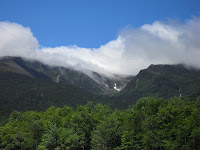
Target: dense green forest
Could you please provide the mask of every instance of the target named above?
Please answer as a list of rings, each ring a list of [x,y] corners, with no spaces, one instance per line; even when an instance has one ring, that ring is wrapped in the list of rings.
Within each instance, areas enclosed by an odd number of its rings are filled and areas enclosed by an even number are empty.
[[[7,123],[0,127],[0,149],[13,150],[21,149],[22,150],[29,150],[34,149],[43,150],[47,149],[52,150],[68,150],[87,150],[91,149],[98,150],[120,150],[125,149],[129,150],[140,149],[144,149],[148,150],[153,149],[159,150],[196,149],[200,149],[200,97],[193,101],[186,99],[175,98],[165,100],[150,98],[143,98],[138,100],[136,104],[125,110],[112,109],[105,105],[97,104],[95,105],[91,102],[83,106],[79,105],[76,109],[66,106],[59,108],[53,106],[44,112],[28,111],[22,113],[17,111],[12,112]]]

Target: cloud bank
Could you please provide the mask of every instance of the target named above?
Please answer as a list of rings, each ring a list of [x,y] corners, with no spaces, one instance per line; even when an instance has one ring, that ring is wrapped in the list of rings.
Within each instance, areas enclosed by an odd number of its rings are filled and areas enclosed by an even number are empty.
[[[105,74],[113,73],[129,75],[135,75],[142,69],[146,68],[151,64],[184,64],[188,66],[192,66],[200,69],[200,18],[196,17],[181,23],[174,23],[156,21],[152,24],[146,24],[138,28],[125,29],[120,32],[117,38],[98,48],[82,48],[75,45],[71,46],[51,47],[41,47],[38,41],[29,28],[16,23],[4,22],[0,22],[0,56],[19,56],[31,59],[35,59],[47,64],[57,66],[71,67],[80,70],[91,70]]]

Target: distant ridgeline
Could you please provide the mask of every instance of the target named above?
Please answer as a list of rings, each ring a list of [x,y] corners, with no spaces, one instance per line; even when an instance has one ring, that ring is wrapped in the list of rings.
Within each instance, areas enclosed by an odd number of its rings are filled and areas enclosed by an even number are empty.
[[[175,96],[182,98],[188,97],[192,100],[195,100],[200,94],[200,71],[190,68],[189,70],[182,65],[152,65],[145,69],[139,72],[139,73],[136,77],[130,76],[114,75],[110,77],[91,71],[90,76],[82,72],[68,68],[60,67],[52,67],[44,64],[38,61],[30,60],[18,57],[4,57],[0,59],[0,120],[5,120],[13,110],[22,111],[34,110],[39,111],[44,111],[51,106],[61,107],[65,105],[75,108],[78,105],[83,105],[90,101],[97,103],[105,104],[113,108],[125,109],[136,103],[137,100],[143,97],[150,97],[168,99]]]
[[[23,58],[17,57],[4,57],[0,59],[0,73],[14,73],[20,75],[24,75],[31,78],[38,79],[42,79],[47,81],[59,83],[68,85],[72,85],[78,87],[95,94],[108,95],[112,95],[118,92],[117,88],[118,89],[122,90],[121,89],[125,87],[128,82],[132,79],[132,76],[124,76],[115,74],[111,77],[100,74],[92,71],[87,70],[84,72],[88,72],[88,74],[75,70],[72,68],[66,68],[59,66],[51,66],[47,65],[35,60],[28,60]]]
[[[141,98],[137,103],[126,110],[114,110],[107,106],[99,104],[95,105],[89,103],[84,106],[77,106],[76,110],[67,106],[61,108],[51,107],[44,112],[29,111],[22,113],[15,111],[10,115],[9,120],[4,126],[0,127],[0,149],[11,149],[15,150],[20,149],[25,150],[68,150],[110,150],[114,149],[119,150],[149,150],[153,149],[158,150],[200,150],[200,97],[194,101],[187,99],[173,98],[169,100],[156,99],[152,98]]]

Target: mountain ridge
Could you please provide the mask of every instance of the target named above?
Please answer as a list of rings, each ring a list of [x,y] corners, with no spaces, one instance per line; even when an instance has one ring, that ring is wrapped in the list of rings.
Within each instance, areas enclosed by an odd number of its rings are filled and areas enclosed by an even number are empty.
[[[22,111],[31,110],[43,111],[52,105],[60,107],[66,105],[74,107],[85,104],[88,101],[92,101],[95,103],[99,103],[108,105],[113,108],[125,109],[136,103],[137,100],[143,97],[151,97],[164,99],[168,99],[175,96],[183,98],[187,97],[194,98],[200,96],[200,71],[193,68],[187,68],[182,65],[151,65],[146,69],[141,70],[134,78],[129,76],[124,77],[120,75],[114,79],[110,79],[109,77],[93,72],[94,76],[93,79],[86,75],[80,72],[62,67],[53,67],[45,65],[37,61],[30,61],[17,57],[5,57],[0,60],[0,112],[2,116],[7,116],[14,110]],[[125,88],[118,92],[117,90],[120,86]],[[107,91],[103,91],[104,87],[107,87]],[[94,81],[98,79],[98,83]],[[128,84],[124,86],[127,82]]]
[[[151,65],[146,69],[141,70],[127,85],[121,92],[116,95],[117,102],[116,102],[118,106],[121,105],[121,101],[127,108],[128,106],[129,105],[134,104],[137,100],[143,97],[151,97],[164,99],[168,99],[175,96],[176,97],[182,97],[180,98],[189,97],[194,97],[200,96],[200,70],[193,68],[188,68],[183,65],[179,64],[177,65]]]
[[[94,72],[91,71],[92,77],[91,77],[84,73],[73,69],[74,68],[67,68],[59,66],[51,66],[47,65],[35,60],[29,60],[19,57],[4,57],[0,59],[0,67],[1,71],[10,71],[16,73],[24,74],[29,76],[32,77],[45,79],[54,82],[60,82],[65,84],[74,85],[78,87],[93,93],[97,94],[108,95],[112,95],[118,92],[114,89],[114,84],[118,83],[120,89],[124,88],[131,78],[130,76],[125,77],[118,75],[119,76],[114,75],[113,77],[110,77]]]

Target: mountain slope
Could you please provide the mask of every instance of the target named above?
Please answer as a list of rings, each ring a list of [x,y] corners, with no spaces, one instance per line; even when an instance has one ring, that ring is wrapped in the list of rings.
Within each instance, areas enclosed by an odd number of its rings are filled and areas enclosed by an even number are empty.
[[[88,101],[91,101],[105,104],[109,104],[109,98],[104,96],[114,94],[119,92],[112,87],[118,88],[126,85],[126,83],[131,79],[126,79],[126,77],[119,76],[112,78],[92,72],[93,74],[92,78],[84,73],[69,68],[57,67],[53,67],[49,66],[37,61],[31,60],[27,60],[23,58],[17,57],[4,57],[0,59],[0,117],[7,116],[14,110],[23,111],[32,110],[43,111],[52,105],[61,107],[65,105],[75,107],[78,105],[84,104]],[[109,85],[110,87],[105,86]]]
[[[76,107],[77,105],[81,105],[86,103],[90,101],[101,103],[107,103],[108,101],[103,97],[105,96],[100,96],[93,94],[75,86],[60,83],[52,82],[42,79],[33,78],[26,75],[21,74],[17,73],[0,72],[0,120],[4,118],[1,117],[6,117],[14,110],[22,111],[33,110],[42,111],[46,110],[49,106],[57,106],[61,107],[65,105]]]
[[[147,69],[141,70],[137,76],[129,82],[125,88],[119,93],[117,97],[118,101],[117,100],[118,105],[122,105],[121,102],[123,102],[123,104],[127,106],[136,102],[139,98],[144,97],[152,97],[165,99],[170,98],[175,96],[180,97],[195,97],[200,96],[200,70],[197,70],[193,68],[186,68],[182,65],[150,65]]]
[[[17,57],[7,57],[0,60],[0,71],[8,72],[12,72],[21,74],[26,75],[30,77],[39,79],[43,79],[54,82],[60,83],[64,83],[70,85],[74,85],[78,87],[83,88],[88,91],[101,94],[104,93],[103,89],[93,80],[86,75],[80,72],[71,69],[67,69],[62,67],[51,67],[47,65],[45,65],[37,61],[30,61]]]
[[[104,96],[97,95],[92,93],[103,93],[102,87],[89,77],[86,75],[80,72],[60,67],[52,67],[48,66],[36,61],[27,61],[21,58],[15,57],[5,57],[0,60],[0,120],[7,116],[14,110],[22,111],[31,110],[43,111],[52,105],[61,107],[65,105],[75,107],[78,105],[84,104],[88,101],[107,103]]]
[[[93,101],[98,103],[107,104],[114,108],[126,108],[134,103],[139,99],[143,97],[151,97],[167,99],[175,96],[180,97],[195,97],[200,96],[200,70],[188,69],[181,65],[152,65],[142,71],[135,77],[128,76],[114,75],[110,77],[93,72],[91,77],[85,74],[72,69],[60,67],[51,67],[36,61],[27,60],[17,57],[5,57],[0,60],[0,113],[8,115],[14,109],[23,111],[30,110],[46,110],[50,105],[59,106],[68,105],[73,107],[80,104],[84,104],[88,101]],[[110,97],[113,94],[117,95]],[[121,87],[122,91],[119,90]]]
[[[0,61],[0,71],[7,72],[12,72],[21,74],[26,75],[30,77],[41,79],[43,79],[54,82],[67,84],[76,86],[85,90],[96,94],[111,95],[112,95],[116,93],[120,90],[125,87],[126,84],[130,81],[130,77],[124,76],[117,76],[109,77],[90,71],[89,70],[91,76],[88,76],[88,75],[70,68],[58,67],[54,66],[54,67],[46,65],[38,61],[33,60],[29,60],[23,59],[19,57],[3,57]]]

